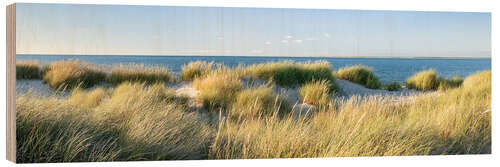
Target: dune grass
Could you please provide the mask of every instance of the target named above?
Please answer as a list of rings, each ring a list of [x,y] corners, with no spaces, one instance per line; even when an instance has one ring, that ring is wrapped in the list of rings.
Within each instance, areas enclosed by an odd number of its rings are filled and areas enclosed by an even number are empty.
[[[491,71],[486,71],[474,74],[465,78],[445,79],[435,76],[437,83],[450,82],[451,88],[437,94],[425,93],[406,99],[395,97],[373,96],[329,99],[335,93],[330,82],[335,80],[329,65],[301,64],[280,62],[266,66],[256,66],[229,68],[219,65],[208,74],[193,78],[193,87],[201,92],[196,100],[202,102],[209,111],[219,111],[218,122],[208,121],[206,114],[187,105],[188,98],[176,96],[175,91],[161,82],[141,82],[124,80],[111,89],[98,88],[86,90],[81,87],[75,87],[67,98],[56,96],[43,97],[32,93],[18,94],[16,98],[16,112],[17,162],[59,162],[194,159],[278,158],[357,156],[432,155],[465,154],[491,154]],[[240,78],[247,75],[275,82],[276,74],[288,76],[308,76],[295,83],[301,86],[298,94],[305,102],[320,106],[304,113],[297,113],[282,95],[274,93],[272,85],[246,88]],[[77,74],[99,69],[76,61],[62,62],[49,65],[45,77],[61,73],[61,69],[72,69]],[[287,66],[280,72],[273,71]],[[307,75],[302,72],[299,70],[310,71]],[[55,78],[47,78],[48,83]],[[419,82],[424,79],[414,79]]]
[[[450,79],[446,78],[439,78],[440,82],[437,90],[444,91],[449,89],[458,87],[462,84],[464,79],[462,77],[458,76],[454,76],[454,77]]]
[[[332,73],[332,71],[330,63],[326,61],[304,62],[282,61],[277,62],[270,62],[259,64],[251,65],[247,67],[246,71],[247,75],[261,79],[275,82],[276,84],[284,86],[294,86],[301,85],[314,80],[328,80],[331,84],[332,90],[339,91],[339,89],[335,82],[335,77]]]
[[[108,94],[104,88],[100,87],[99,87],[89,91],[80,89],[80,88],[73,89],[69,98],[69,103],[79,108],[93,108],[99,105],[100,103]]]
[[[47,72],[44,73],[43,79],[51,88],[58,89],[64,89],[68,88],[71,89],[75,87],[89,88],[101,82],[105,81],[106,75],[100,68],[90,63],[85,62],[81,62],[77,59],[75,60],[65,60],[53,62],[48,66]]]
[[[354,65],[356,66],[345,67],[338,70],[336,74],[337,78],[350,81],[356,83],[363,85],[367,88],[374,89],[378,89],[382,86],[380,82],[374,73],[372,69],[372,68],[360,65]]]
[[[152,84],[162,82],[172,82],[176,80],[173,74],[171,74],[167,68],[159,66],[147,67],[143,64],[139,65],[121,65],[118,67],[114,67],[111,69],[111,73],[108,80],[111,84],[116,86],[124,82],[140,82],[140,83],[144,82],[148,84]]]
[[[182,69],[180,77],[182,81],[192,81],[196,78],[201,77],[203,77],[209,74],[214,66],[214,62],[195,61],[182,66]]]
[[[37,61],[16,61],[16,79],[39,79],[41,78],[41,74],[40,65]]]
[[[432,69],[428,70],[422,71],[417,73],[410,77],[406,80],[406,87],[409,89],[414,89],[422,91],[437,90],[447,90],[447,89],[459,87],[462,83],[464,79],[458,76],[453,77],[452,79],[444,78],[437,76],[436,71]]]
[[[231,108],[228,113],[229,117],[236,118],[237,120],[252,119],[269,116],[276,115],[282,115],[289,112],[291,109],[288,104],[286,100],[273,92],[272,87],[264,86],[266,85],[255,88],[251,88],[243,90],[237,93],[236,98]]]
[[[406,155],[465,154],[478,154],[491,153],[491,72],[484,72],[468,77],[464,82],[464,86],[445,92],[442,96],[422,95],[415,100],[393,103],[393,99],[376,96],[365,98],[358,97],[339,102],[339,107],[324,108],[312,115],[296,118],[292,116],[283,118],[271,117],[249,120],[240,123],[229,120],[222,121],[219,125],[219,130],[212,145],[209,157],[216,159],[316,157],[353,156],[383,156]]]
[[[193,82],[193,86],[195,89],[200,91],[200,93],[197,100],[203,103],[204,106],[210,111],[220,109],[224,109],[231,105],[234,100],[235,96],[242,88],[242,83],[240,79],[236,76],[231,74],[215,72],[203,78],[196,78]]]
[[[320,81],[313,81],[309,83],[304,84],[299,90],[299,95],[303,102],[308,104],[317,105],[325,105],[329,103],[331,99],[332,94],[334,93],[331,89],[330,82],[327,80],[322,80]]]
[[[209,125],[200,121],[198,114],[193,112],[185,112],[185,108],[169,98],[168,89],[159,84],[149,86],[137,83],[124,83],[116,88],[108,98],[94,107],[74,105],[74,101],[85,101],[89,100],[76,98],[87,98],[97,90],[82,94],[81,92],[73,93],[70,98],[64,99],[53,97],[41,97],[31,94],[18,95],[16,99],[17,117],[17,162],[21,163],[36,162],[59,162],[145,160],[194,159],[202,159],[207,157],[208,149],[214,129]]]

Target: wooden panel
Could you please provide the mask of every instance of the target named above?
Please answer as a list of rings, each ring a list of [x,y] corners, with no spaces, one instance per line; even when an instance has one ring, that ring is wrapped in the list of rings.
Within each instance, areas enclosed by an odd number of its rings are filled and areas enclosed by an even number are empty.
[[[15,163],[16,159],[16,127],[15,94],[16,79],[15,75],[16,71],[15,66],[16,60],[15,55],[16,57],[16,8],[15,4],[10,4],[12,5],[7,6],[6,17],[7,24],[6,26],[7,32],[6,36],[7,36],[6,46],[7,54],[6,53],[7,61],[7,98],[7,107],[6,111],[7,113],[6,119],[7,126],[6,135],[7,137],[6,142],[6,159]]]

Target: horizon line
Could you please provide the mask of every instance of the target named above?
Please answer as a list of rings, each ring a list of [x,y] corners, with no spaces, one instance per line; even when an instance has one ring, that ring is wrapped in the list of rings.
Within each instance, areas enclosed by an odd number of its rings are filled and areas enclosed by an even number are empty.
[[[429,58],[433,58],[452,59],[456,58],[469,59],[492,59],[491,55],[489,56],[474,57],[466,56],[462,57],[438,56],[414,56],[410,57],[390,56],[377,56],[373,57],[365,56],[280,56],[264,55],[258,56],[260,55],[165,55],[143,54],[34,54],[16,53],[16,55],[44,55],[67,56],[148,56],[150,57],[155,56],[162,57],[175,56],[180,57],[184,56],[193,57],[272,57],[295,58],[395,58],[408,59]]]

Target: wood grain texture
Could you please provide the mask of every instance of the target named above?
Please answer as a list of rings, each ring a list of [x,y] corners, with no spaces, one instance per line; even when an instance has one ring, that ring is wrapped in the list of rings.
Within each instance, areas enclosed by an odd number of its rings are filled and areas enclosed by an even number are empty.
[[[7,6],[6,14],[6,18],[7,24],[6,23],[7,37],[6,45],[7,54],[6,52],[7,62],[7,93],[6,91],[7,97],[6,121],[7,125],[6,136],[6,159],[13,162],[16,162],[16,129],[15,92],[16,80],[15,75],[16,71],[15,66],[16,60],[15,56],[16,56],[16,4],[12,4]]]

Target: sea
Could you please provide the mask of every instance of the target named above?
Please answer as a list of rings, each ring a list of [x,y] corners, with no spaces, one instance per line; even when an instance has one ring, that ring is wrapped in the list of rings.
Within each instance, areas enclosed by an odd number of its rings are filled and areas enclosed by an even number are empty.
[[[435,69],[439,76],[446,77],[460,76],[464,77],[477,72],[487,70],[491,70],[491,58],[334,58],[330,57],[326,58],[322,57],[262,57],[240,56],[153,56],[131,55],[122,56],[118,55],[29,55],[25,54],[21,55],[17,54],[15,60],[34,60],[44,64],[61,60],[76,59],[97,64],[107,65],[134,64],[143,64],[147,66],[165,66],[175,73],[180,73],[182,66],[190,62],[199,60],[204,61],[212,61],[218,63],[222,63],[227,66],[234,67],[240,64],[244,65],[248,65],[274,61],[282,61],[289,60],[297,62],[302,62],[323,60],[331,63],[332,69],[336,70],[347,66],[358,65],[363,65],[371,67],[382,82],[386,83],[395,81],[399,82],[403,82],[410,76],[420,71],[428,69]]]

